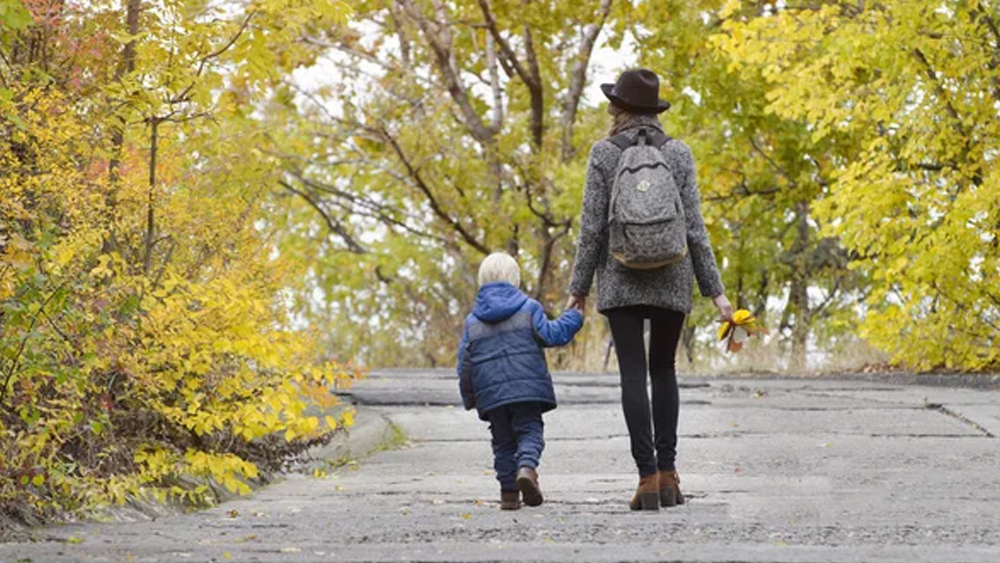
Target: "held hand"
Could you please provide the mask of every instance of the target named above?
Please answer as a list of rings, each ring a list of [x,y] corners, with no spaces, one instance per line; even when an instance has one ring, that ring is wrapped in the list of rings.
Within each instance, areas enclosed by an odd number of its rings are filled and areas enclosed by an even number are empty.
[[[732,321],[734,310],[732,305],[724,294],[721,294],[712,299],[719,312],[721,321]]]
[[[567,303],[567,309],[573,308],[578,310],[582,314],[584,313],[586,304],[586,295],[571,295]]]

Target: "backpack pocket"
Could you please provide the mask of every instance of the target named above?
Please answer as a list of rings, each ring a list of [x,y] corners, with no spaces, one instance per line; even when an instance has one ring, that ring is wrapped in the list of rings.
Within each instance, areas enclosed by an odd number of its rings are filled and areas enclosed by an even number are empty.
[[[612,257],[627,267],[634,269],[653,269],[680,261],[687,255],[686,230],[683,218],[678,216],[672,219],[645,223],[615,223],[610,226],[617,236],[612,237],[617,243],[614,248],[609,249]]]

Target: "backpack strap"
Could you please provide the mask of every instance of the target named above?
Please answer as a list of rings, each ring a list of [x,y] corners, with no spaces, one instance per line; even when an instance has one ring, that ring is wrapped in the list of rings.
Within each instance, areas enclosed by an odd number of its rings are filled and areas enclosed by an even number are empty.
[[[649,138],[649,144],[659,149],[663,147],[666,143],[672,140],[672,137],[656,129],[653,129]]]
[[[642,128],[639,135],[634,141],[625,133],[620,133],[607,139],[623,151],[630,147],[637,145],[640,138],[645,134],[647,144],[660,149],[673,138],[655,128]]]
[[[634,145],[634,141],[631,140],[628,136],[623,133],[618,134],[607,138],[610,141],[623,151],[628,148]]]

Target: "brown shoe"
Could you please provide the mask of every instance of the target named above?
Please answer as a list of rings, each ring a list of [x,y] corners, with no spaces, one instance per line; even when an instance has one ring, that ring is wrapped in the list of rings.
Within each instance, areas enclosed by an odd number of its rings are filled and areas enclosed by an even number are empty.
[[[685,498],[679,488],[680,478],[676,471],[661,470],[658,472],[659,486],[659,498],[661,507],[672,507],[676,505],[681,505],[685,503]]]
[[[520,497],[521,495],[519,491],[501,491],[501,499],[500,506],[501,510],[517,510],[521,508],[521,501]]]
[[[517,476],[517,485],[523,497],[524,504],[532,507],[541,505],[543,502],[543,497],[538,484],[538,476],[534,469],[525,466],[518,469]]]
[[[633,510],[655,511],[659,510],[659,500],[658,489],[659,487],[658,474],[655,473],[647,476],[640,477],[638,488],[633,498],[630,503],[630,508]]]

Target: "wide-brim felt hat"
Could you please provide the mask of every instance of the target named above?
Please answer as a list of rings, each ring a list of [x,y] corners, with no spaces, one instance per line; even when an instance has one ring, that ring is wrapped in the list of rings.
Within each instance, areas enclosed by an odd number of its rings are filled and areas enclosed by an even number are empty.
[[[602,84],[601,88],[606,97],[615,105],[634,113],[662,113],[671,107],[670,102],[659,98],[659,78],[655,73],[647,69],[635,69],[624,71],[615,84]]]

